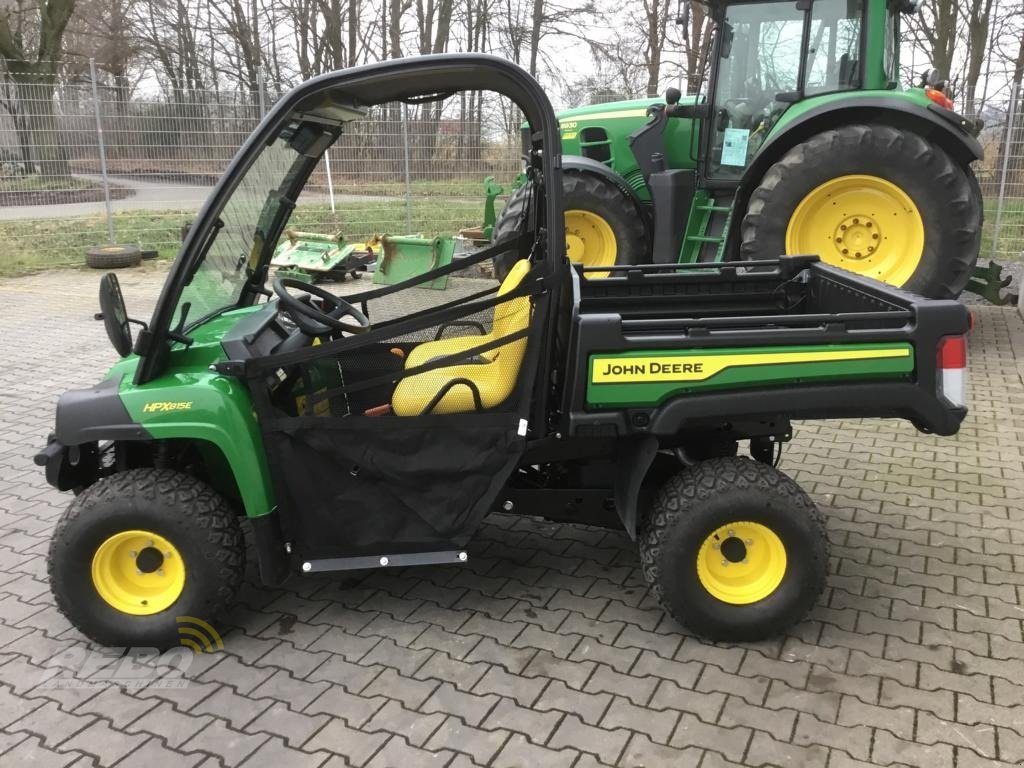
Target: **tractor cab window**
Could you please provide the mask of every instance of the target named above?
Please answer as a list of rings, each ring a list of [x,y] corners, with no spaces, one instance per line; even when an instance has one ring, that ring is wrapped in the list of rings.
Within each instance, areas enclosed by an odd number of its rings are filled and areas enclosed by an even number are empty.
[[[729,7],[722,22],[716,85],[714,97],[715,114],[712,118],[709,175],[713,178],[739,178],[769,131],[771,126],[798,91],[805,15],[792,0],[784,2],[740,4]]]
[[[847,0],[816,0],[811,7],[810,31],[806,59],[805,95],[856,88],[859,74],[861,31],[861,2]]]

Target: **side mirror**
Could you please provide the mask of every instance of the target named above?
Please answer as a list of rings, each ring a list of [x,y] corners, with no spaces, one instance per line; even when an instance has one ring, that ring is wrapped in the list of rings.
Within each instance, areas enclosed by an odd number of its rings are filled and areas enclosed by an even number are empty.
[[[133,341],[129,322],[123,297],[116,274],[108,273],[101,278],[99,288],[99,303],[106,332],[112,345],[121,357],[125,357],[131,353]]]

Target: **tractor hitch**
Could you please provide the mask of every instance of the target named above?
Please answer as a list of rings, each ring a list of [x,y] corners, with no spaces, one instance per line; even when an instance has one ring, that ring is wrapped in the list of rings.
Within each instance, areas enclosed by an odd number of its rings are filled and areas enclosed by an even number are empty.
[[[980,296],[996,306],[1015,305],[1018,301],[1018,293],[1002,292],[1012,283],[1012,276],[1002,276],[1003,266],[998,264],[994,261],[989,261],[988,266],[975,265],[965,290]]]

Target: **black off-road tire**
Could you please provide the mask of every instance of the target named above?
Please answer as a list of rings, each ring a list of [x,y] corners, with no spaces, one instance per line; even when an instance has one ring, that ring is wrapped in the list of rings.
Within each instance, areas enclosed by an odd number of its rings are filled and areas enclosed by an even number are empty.
[[[828,543],[824,518],[809,497],[794,481],[776,469],[742,456],[706,460],[671,477],[656,495],[652,508],[642,523],[638,540],[642,572],[657,600],[676,621],[698,635],[711,640],[732,641],[755,641],[778,635],[807,615],[825,587],[828,562]],[[719,527],[741,521],[757,522],[773,530],[786,548],[787,566],[780,585],[764,599],[744,605],[723,602],[706,590],[697,574],[697,556],[702,543]]]
[[[616,264],[623,265],[637,264],[646,261],[650,250],[647,232],[640,212],[634,203],[613,183],[594,174],[573,169],[563,171],[563,204],[565,210],[586,210],[601,216],[610,226],[616,238]],[[514,192],[497,218],[492,233],[492,242],[497,243],[504,239],[516,237],[526,218],[533,184],[525,184]],[[495,276],[501,281],[520,257],[513,250],[494,257]]]
[[[931,298],[949,299],[957,297],[966,286],[979,254],[981,240],[982,206],[980,191],[970,169],[958,166],[944,150],[915,133],[883,124],[853,124],[820,133],[795,146],[769,169],[752,195],[741,225],[740,257],[745,260],[776,258],[786,252],[786,232],[792,213],[807,194],[830,179],[853,174],[875,175],[897,185],[915,202],[924,224],[924,247],[919,267],[901,288]]]
[[[90,267],[96,269],[113,269],[138,266],[144,256],[138,247],[130,245],[108,245],[91,248],[86,252],[86,264]]]
[[[180,645],[178,617],[195,617],[214,625],[231,605],[245,573],[245,545],[237,515],[223,497],[197,478],[170,470],[143,468],[119,473],[99,480],[75,498],[61,517],[52,536],[48,557],[49,582],[59,610],[83,634],[102,645],[168,648]],[[144,529],[162,535],[178,549],[185,566],[185,583],[182,593],[169,608],[151,615],[133,615],[117,610],[102,598],[93,584],[91,569],[93,557],[101,542],[120,531]]]

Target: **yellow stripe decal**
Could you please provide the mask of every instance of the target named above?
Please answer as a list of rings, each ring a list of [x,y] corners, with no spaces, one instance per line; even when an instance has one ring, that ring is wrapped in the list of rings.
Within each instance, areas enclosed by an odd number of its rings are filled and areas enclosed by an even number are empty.
[[[611,383],[672,382],[703,381],[728,368],[743,366],[758,366],[793,363],[830,362],[866,359],[899,358],[910,357],[910,348],[893,348],[895,349],[772,353],[757,353],[726,355],[658,356],[621,358],[595,358],[591,380],[594,384]]]

